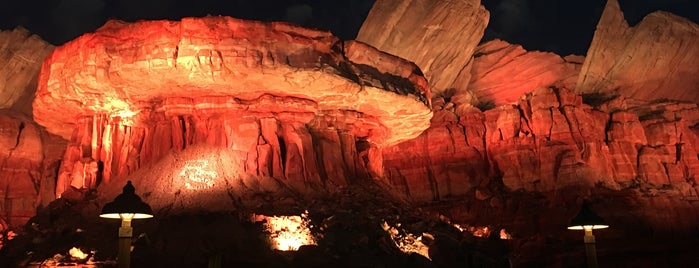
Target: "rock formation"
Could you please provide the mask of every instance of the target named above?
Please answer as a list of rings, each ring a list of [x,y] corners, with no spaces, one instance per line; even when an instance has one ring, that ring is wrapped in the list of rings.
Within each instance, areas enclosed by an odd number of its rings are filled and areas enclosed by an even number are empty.
[[[64,234],[73,232],[81,217],[95,218],[99,207],[118,194],[125,180],[133,180],[140,196],[153,206],[157,218],[144,228],[159,234],[155,243],[163,253],[184,254],[164,237],[177,232],[176,242],[191,241],[178,226],[180,218],[197,227],[209,228],[208,219],[231,219],[231,211],[251,210],[273,212],[309,208],[323,224],[340,231],[326,235],[322,249],[358,258],[347,248],[361,248],[362,253],[395,251],[394,244],[386,244],[374,220],[410,216],[406,227],[420,233],[445,225],[444,215],[455,222],[504,227],[512,233],[515,263],[524,266],[577,266],[582,258],[580,237],[564,229],[583,199],[589,199],[612,226],[625,226],[621,230],[600,234],[600,258],[614,264],[630,262],[612,256],[634,253],[634,260],[659,260],[653,256],[670,252],[686,265],[696,238],[699,162],[699,110],[696,97],[695,59],[696,25],[664,13],[653,13],[633,29],[624,23],[615,0],[609,1],[587,57],[558,55],[533,51],[497,40],[477,46],[488,14],[477,1],[377,1],[363,28],[358,41],[341,41],[327,32],[307,29],[281,23],[263,23],[220,17],[189,18],[178,21],[109,22],[105,26],[55,49],[44,61],[33,103],[33,120],[22,114],[18,100],[33,82],[23,78],[1,89],[8,102],[0,116],[0,200],[4,217],[13,227],[26,222],[36,207],[42,207],[30,230]],[[441,267],[456,263],[464,245],[479,244],[467,237],[461,241],[437,239],[430,249],[434,263]],[[373,226],[371,235],[342,236],[345,226]],[[657,27],[678,34],[665,37],[647,36]],[[199,240],[197,253],[204,257],[210,244]],[[17,77],[28,77],[39,65],[30,65]],[[14,60],[24,53],[14,48],[7,54]],[[640,239],[653,241],[653,246],[639,249]],[[213,241],[224,250],[232,244]],[[413,220],[418,215],[439,220]],[[352,188],[374,190],[354,194]],[[73,224],[60,221],[71,216]]]
[[[451,100],[457,104],[471,104],[483,107],[493,107],[510,104],[516,104],[523,95],[541,87],[555,86],[561,88],[573,89],[584,57],[570,55],[564,58],[552,53],[536,51],[527,51],[519,45],[513,45],[501,40],[493,40],[480,45],[475,49],[473,64],[471,70],[471,79],[468,85],[468,91],[456,91]]]
[[[435,114],[430,128],[417,138],[383,149],[384,168],[389,181],[415,200],[436,201],[465,194],[477,190],[489,193],[488,184],[500,182],[510,191],[523,190],[530,192],[551,192],[569,187],[592,188],[599,185],[612,189],[620,189],[642,184],[658,188],[671,185],[685,199],[697,199],[697,190],[691,178],[699,175],[698,138],[692,127],[699,123],[696,116],[686,116],[699,112],[696,104],[659,103],[634,107],[624,107],[625,101],[618,101],[616,106],[600,110],[585,104],[581,97],[566,89],[540,88],[526,94],[517,105],[505,105],[483,112],[473,108],[465,111],[455,109],[453,105],[435,100]],[[412,155],[404,155],[404,151],[412,151]]]
[[[421,0],[404,1],[400,0],[377,0],[357,35],[357,39],[387,52],[415,62],[425,74],[435,95],[440,95],[445,92],[451,95],[455,91],[466,89],[470,76],[470,68],[474,50],[481,39],[488,22],[489,14],[478,0],[455,1]]]
[[[31,35],[26,29],[20,28],[11,31],[0,31],[0,59],[4,59],[0,68],[0,109],[11,109],[31,115],[31,104],[37,85],[37,77],[41,68],[40,66],[47,54],[53,50],[53,46],[44,41],[39,37],[35,35]]]
[[[53,193],[56,169],[66,143],[59,138],[48,133],[31,119],[31,102],[34,96],[41,64],[48,53],[53,50],[53,46],[43,41],[40,37],[30,34],[27,30],[19,28],[12,31],[0,31],[0,94],[0,222],[6,222],[12,226],[20,226],[36,213],[37,206],[45,205],[54,200]]]
[[[100,181],[108,182],[114,177],[123,177],[175,150],[199,144],[228,148],[236,152],[241,173],[290,180],[285,185],[293,189],[306,191],[326,184],[343,185],[355,175],[355,166],[363,166],[356,156],[357,144],[372,144],[362,149],[393,144],[416,136],[429,126],[431,96],[426,82],[415,65],[358,42],[342,41],[326,32],[304,29],[286,24],[243,21],[225,17],[187,18],[179,22],[155,21],[130,24],[112,21],[92,34],[83,36],[56,49],[45,61],[34,105],[34,119],[52,132],[71,140],[57,182],[56,196],[60,196],[71,186],[77,188],[95,188]]]
[[[699,84],[699,71],[696,60],[699,56],[699,26],[688,20],[669,13],[660,11],[649,14],[636,26],[630,27],[624,18],[617,0],[609,0],[599,23],[578,80],[576,92],[583,93],[604,93],[621,95],[631,98],[653,100],[662,98],[694,102],[699,102],[699,96],[696,92]]]

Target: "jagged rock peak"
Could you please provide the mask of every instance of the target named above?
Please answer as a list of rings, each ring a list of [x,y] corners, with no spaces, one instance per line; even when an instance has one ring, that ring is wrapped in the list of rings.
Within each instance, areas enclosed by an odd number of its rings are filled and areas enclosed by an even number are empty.
[[[617,0],[609,0],[599,22],[577,83],[576,93],[596,93],[603,92],[620,94],[630,98],[649,100],[664,98],[699,103],[699,94],[696,93],[699,80],[699,26],[689,20],[666,12],[658,11],[647,15],[638,25],[630,27],[624,17]]]

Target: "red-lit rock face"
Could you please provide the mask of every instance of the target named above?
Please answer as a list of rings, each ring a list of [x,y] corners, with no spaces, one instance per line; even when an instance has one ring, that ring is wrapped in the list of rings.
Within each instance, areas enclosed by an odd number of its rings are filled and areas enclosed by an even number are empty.
[[[536,51],[527,51],[521,46],[512,44],[499,40],[493,40],[478,46],[475,51],[475,56],[471,70],[471,79],[468,85],[468,91],[457,91],[452,98],[456,103],[463,103],[460,98],[468,99],[463,94],[474,94],[478,102],[470,104],[485,106],[489,105],[493,107],[508,104],[517,104],[522,96],[538,88],[556,85],[557,87],[574,88],[581,62],[575,62],[580,57],[570,56],[565,59],[553,53]]]
[[[405,20],[368,20],[370,30],[396,23],[383,47],[398,43],[395,52],[430,67],[428,74],[446,91],[432,99],[416,66],[357,42],[340,42],[327,33],[280,24],[269,24],[222,18],[186,19],[182,22],[141,22],[133,24],[114,22],[59,49],[46,60],[34,109],[35,119],[53,132],[70,139],[68,145],[49,141],[41,126],[19,116],[0,116],[0,197],[2,216],[14,225],[23,224],[36,206],[59,196],[68,204],[86,205],[83,216],[92,220],[100,206],[118,194],[126,179],[133,180],[139,194],[157,213],[154,226],[178,226],[165,231],[169,245],[190,239],[169,237],[185,228],[172,214],[231,212],[243,207],[265,210],[299,208],[303,197],[325,209],[342,203],[368,210],[390,206],[381,199],[356,200],[356,195],[322,196],[378,181],[382,192],[409,198],[408,210],[427,204],[425,211],[444,214],[461,222],[506,226],[518,245],[516,254],[523,266],[575,266],[582,246],[564,227],[584,197],[597,202],[596,210],[612,224],[613,231],[600,235],[607,250],[599,253],[609,261],[609,248],[619,245],[618,252],[649,252],[640,233],[663,240],[662,247],[679,247],[662,235],[682,235],[683,244],[696,245],[694,235],[699,216],[697,212],[699,165],[699,109],[696,104],[671,101],[646,101],[576,94],[573,82],[582,59],[525,50],[497,40],[474,48],[484,25],[482,7],[465,2],[413,1],[409,3],[432,3],[427,24]],[[465,9],[465,21],[428,22],[444,11],[457,6]],[[458,45],[443,43],[452,23],[459,31],[474,34]],[[610,74],[652,66],[639,58],[632,67],[620,62]],[[591,64],[603,54],[592,48],[593,59],[581,76],[591,78],[596,71]],[[492,102],[496,107],[482,110],[475,108],[472,101]],[[618,94],[634,96],[635,85],[626,85]],[[378,14],[392,13],[380,4],[397,1],[377,1]],[[419,13],[410,4],[395,14]],[[601,71],[602,80],[625,81],[621,75],[609,78]],[[668,83],[685,83],[682,77],[669,76]],[[410,33],[409,42],[399,42],[402,33]],[[216,237],[218,232],[196,224]],[[659,70],[671,75],[673,69]],[[398,217],[401,211],[389,210]]]
[[[234,168],[224,168],[222,162],[211,161],[211,168],[224,180],[244,176],[255,176],[259,179],[270,178],[293,190],[331,189],[344,184],[358,173],[369,174],[367,161],[357,157],[357,143],[364,152],[371,147],[384,146],[415,137],[429,126],[431,96],[425,80],[416,65],[358,42],[343,42],[328,33],[277,23],[263,23],[220,17],[206,17],[175,22],[159,21],[133,23],[111,22],[94,33],[83,36],[55,50],[45,62],[34,104],[34,119],[51,131],[71,140],[57,178],[56,197],[71,189],[93,188],[114,178],[122,178],[174,151],[184,150],[196,144],[227,150],[218,154],[232,154],[238,159]],[[174,192],[187,186],[183,183],[175,185]],[[166,169],[182,168],[166,165]]]
[[[495,183],[501,183],[510,190],[522,190],[545,193],[567,188],[592,188],[599,186],[620,190],[641,184],[645,187],[660,188],[670,185],[679,191],[672,193],[690,199],[699,198],[692,178],[699,176],[699,139],[692,127],[699,123],[699,109],[696,104],[658,103],[635,106],[620,100],[609,102],[605,107],[596,109],[584,103],[581,97],[566,89],[538,89],[527,94],[515,105],[505,105],[483,112],[476,109],[455,109],[453,104],[435,100],[435,115],[430,128],[417,138],[382,149],[385,175],[389,182],[416,200],[440,200],[471,193],[480,199],[500,202],[488,194]],[[405,150],[413,153],[405,156]]]
[[[53,189],[56,168],[60,158],[60,153],[66,145],[54,136],[49,135],[32,121],[15,112],[4,111],[0,115],[0,202],[2,211],[0,221],[4,220],[14,227],[23,224],[35,214],[37,205],[45,205],[54,200]]]
[[[184,19],[180,22],[160,21],[141,22],[130,24],[112,21],[93,34],[87,34],[56,49],[45,62],[34,104],[35,120],[52,132],[69,139],[79,119],[85,116],[101,116],[128,119],[135,124],[161,116],[194,115],[208,117],[219,115],[225,118],[278,117],[305,124],[317,117],[334,121],[332,127],[349,131],[378,144],[389,144],[414,137],[428,126],[431,115],[429,102],[430,94],[426,82],[415,65],[357,42],[342,42],[327,32],[311,30],[280,23],[262,23],[222,17],[207,17],[196,19]]]

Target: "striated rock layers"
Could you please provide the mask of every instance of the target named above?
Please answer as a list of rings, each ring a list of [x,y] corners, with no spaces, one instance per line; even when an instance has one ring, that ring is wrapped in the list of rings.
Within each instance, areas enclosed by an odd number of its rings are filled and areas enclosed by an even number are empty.
[[[638,99],[651,100],[664,98],[698,103],[699,73],[697,58],[699,58],[699,26],[684,18],[665,12],[655,12],[648,15],[636,26],[630,27],[624,18],[617,0],[609,0],[600,20],[577,83],[576,93],[610,93]]]
[[[471,70],[471,78],[468,84],[468,90],[456,91],[450,100],[456,104],[472,104],[484,109],[502,105],[516,104],[523,95],[541,87],[555,86],[559,88],[574,88],[577,77],[580,71],[580,65],[585,57],[571,55],[564,58],[552,53],[536,51],[526,51],[522,46],[511,44],[501,40],[493,40],[480,45],[475,49],[473,64]]]
[[[162,169],[181,169],[172,192],[210,189],[220,186],[226,189],[248,176],[271,181],[288,189],[309,194],[345,185],[351,180],[368,176],[371,150],[416,137],[429,126],[431,95],[425,79],[414,64],[355,41],[341,41],[327,32],[306,29],[282,23],[263,23],[223,17],[185,18],[181,22],[161,21],[127,23],[111,21],[94,33],[85,35],[56,49],[44,63],[34,105],[34,119],[49,130],[70,140],[57,180],[56,196],[60,197],[70,189],[93,189],[98,185],[130,174],[172,152],[202,145],[220,149],[205,149],[197,158],[185,163],[172,163]],[[162,172],[142,181],[155,190],[158,184],[151,183],[166,175]],[[252,181],[243,188],[272,191]],[[209,159],[207,155],[219,155],[217,159]]]
[[[458,110],[450,103],[435,100],[435,115],[430,128],[417,138],[383,149],[383,163],[387,178],[407,195],[417,200],[436,201],[477,191],[476,198],[489,199],[490,183],[501,183],[510,191],[522,190],[542,193],[553,192],[570,187],[589,188],[600,186],[616,190],[643,185],[653,188],[670,187],[687,200],[698,200],[695,179],[699,174],[699,138],[695,129],[699,121],[699,109],[696,104],[667,102],[634,107],[621,100],[616,100],[596,109],[584,103],[582,97],[566,89],[540,88],[526,94],[516,105],[505,105],[483,112],[476,109]],[[409,155],[404,154],[405,150],[413,152]]]
[[[377,0],[357,35],[357,40],[367,43],[387,52],[415,62],[425,74],[435,95],[447,94],[466,89],[469,80],[473,54],[475,49],[482,37],[489,19],[489,12],[481,5],[479,0],[446,1],[434,0]]]
[[[37,84],[37,78],[44,58],[52,51],[54,47],[35,35],[31,35],[27,30],[20,28],[10,31],[0,31],[0,59],[2,59],[0,67],[0,109],[12,109],[30,115],[31,113],[31,104]]]
[[[624,34],[632,30],[605,26],[616,2],[611,0],[592,47],[580,70],[581,59],[525,50],[498,40],[476,46],[471,35],[454,47],[439,40],[456,34],[444,28],[480,35],[487,14],[478,3],[413,1],[413,6],[379,0],[371,17],[386,11],[390,3],[399,7],[388,21],[395,27],[383,34],[368,34],[372,26],[364,27],[360,36],[385,38],[372,44],[415,61],[423,69],[437,91],[434,97],[417,65],[357,41],[341,41],[326,32],[301,28],[281,23],[262,23],[220,17],[188,18],[180,22],[162,21],[127,23],[114,21],[57,49],[44,61],[33,105],[34,123],[11,110],[0,118],[3,213],[14,226],[26,220],[32,207],[58,196],[73,202],[93,197],[96,188],[100,202],[114,197],[128,178],[159,215],[192,211],[229,211],[257,198],[273,202],[276,209],[296,203],[281,196],[312,197],[371,179],[393,193],[418,204],[427,204],[455,220],[506,226],[517,236],[542,238],[518,249],[522,255],[556,243],[546,236],[559,237],[582,198],[595,199],[611,223],[630,225],[643,218],[640,231],[678,230],[684,236],[699,220],[696,212],[699,165],[699,108],[692,98],[677,97],[691,102],[633,100],[661,97],[658,89],[624,82],[626,71],[653,67],[632,53],[647,43],[629,41],[637,46],[600,50],[605,31]],[[678,69],[658,68],[652,70],[667,81],[654,86],[689,85],[696,78],[674,75]],[[406,21],[425,11],[428,21],[438,15],[456,16],[454,10],[469,10],[467,19],[431,23]],[[608,90],[586,90],[592,80],[620,82],[615,98],[608,96]],[[633,60],[615,62],[606,70],[598,59],[617,59],[617,53]],[[473,106],[469,96],[492,104],[492,108]],[[46,134],[41,126],[69,141],[61,146],[60,138]],[[635,234],[619,232],[617,244]],[[579,78],[578,89],[572,84],[579,70]],[[650,38],[652,45],[665,42]]]
[[[48,134],[43,128],[31,120],[31,105],[37,84],[37,78],[44,58],[54,47],[24,29],[19,28],[11,31],[0,31],[0,230],[8,224],[12,226],[22,225],[35,214],[37,206],[45,205],[54,200],[53,190],[57,167],[66,143],[56,136]]]
[[[0,116],[0,209],[0,222],[5,221],[12,226],[18,226],[23,224],[36,213],[36,208],[41,205],[45,205],[54,200],[53,196],[56,172],[65,144],[60,138],[49,134],[34,122],[19,113],[7,111],[1,111]]]

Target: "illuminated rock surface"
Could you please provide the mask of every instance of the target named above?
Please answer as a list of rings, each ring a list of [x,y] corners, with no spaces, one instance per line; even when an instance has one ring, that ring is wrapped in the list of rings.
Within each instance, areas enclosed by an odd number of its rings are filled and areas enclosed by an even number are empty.
[[[478,46],[475,51],[475,56],[471,70],[471,79],[468,85],[468,91],[457,91],[452,98],[456,104],[460,102],[461,95],[465,93],[472,93],[478,102],[473,105],[497,106],[517,103],[523,95],[541,87],[556,86],[560,88],[573,89],[578,75],[583,57],[577,56],[569,56],[564,59],[557,55],[549,52],[529,51],[524,50],[521,46],[512,44],[499,40],[493,40]]]
[[[23,224],[36,213],[36,206],[45,205],[54,200],[53,193],[53,187],[56,174],[56,169],[61,156],[60,152],[65,148],[65,143],[58,138],[48,134],[39,126],[24,116],[14,112],[3,111],[0,115],[0,202],[2,209],[2,217],[9,225],[16,226]]]
[[[349,112],[350,122],[340,119],[341,123],[357,124],[356,134],[380,144],[396,142],[414,137],[427,127],[430,116],[430,92],[418,68],[413,64],[354,41],[340,41],[328,32],[306,29],[282,23],[265,23],[239,20],[225,17],[207,17],[198,19],[186,18],[179,22],[153,21],[130,24],[116,21],[109,22],[92,34],[87,34],[56,49],[45,62],[34,104],[35,120],[50,131],[68,139],[76,125],[76,119],[86,116],[126,117],[147,120],[161,113],[168,117],[197,114],[208,116],[227,114],[239,117],[272,117],[276,114],[305,124],[317,116],[343,117],[341,113]]]
[[[699,56],[699,26],[684,18],[660,11],[649,14],[638,25],[630,27],[626,21],[616,0],[609,0],[604,10],[588,52],[578,81],[577,92],[584,93],[600,92],[604,93],[619,94],[631,98],[650,100],[665,98],[699,103],[697,90],[699,83],[699,71],[697,60]]]
[[[356,144],[388,145],[417,136],[429,126],[431,96],[426,82],[414,64],[355,41],[341,41],[327,32],[306,29],[280,23],[265,23],[239,20],[225,17],[186,18],[179,22],[155,21],[129,24],[112,20],[93,34],[87,34],[56,49],[46,60],[34,104],[34,119],[52,132],[71,140],[61,167],[56,187],[57,198],[71,188],[95,188],[99,179],[107,183],[114,177],[123,177],[175,150],[182,150],[196,144],[227,148],[243,164],[234,170],[243,174],[284,180],[283,186],[306,192],[315,189],[329,189],[346,184],[359,169],[366,170],[365,163],[356,158]]]
[[[44,58],[54,47],[22,28],[9,31],[0,31],[0,221],[1,226],[3,221],[13,226],[18,226],[24,223],[35,214],[37,205],[45,205],[54,200],[54,191],[55,171],[65,146],[65,141],[47,133],[43,128],[31,120],[31,105],[37,85],[37,78]]]
[[[35,35],[31,35],[27,30],[20,28],[10,31],[0,31],[0,58],[2,62],[0,66],[0,109],[13,109],[27,114],[31,114],[31,103],[37,84],[37,78],[44,58],[52,51],[54,47]]]
[[[357,40],[367,43],[387,52],[415,62],[425,74],[435,95],[440,95],[446,91],[456,91],[466,89],[470,76],[470,71],[473,53],[481,38],[488,23],[489,12],[480,4],[480,0],[450,1],[430,0],[377,0],[358,33]]]
[[[111,23],[60,48],[46,60],[33,112],[38,125],[10,110],[0,117],[4,165],[5,203],[2,216],[10,218],[15,226],[27,220],[31,202],[43,204],[12,251],[0,251],[0,262],[26,256],[25,245],[35,248],[34,260],[42,260],[79,244],[98,249],[100,259],[114,258],[117,223],[96,221],[99,209],[118,194],[126,180],[133,180],[138,194],[154,208],[155,219],[135,223],[135,230],[149,235],[135,241],[134,261],[145,266],[205,266],[208,259],[221,254],[225,265],[244,267],[379,267],[507,267],[507,256],[516,267],[579,267],[584,261],[582,234],[564,229],[584,198],[613,228],[597,232],[599,260],[606,266],[663,267],[671,255],[673,265],[690,266],[695,261],[699,160],[699,110],[695,101],[647,100],[619,91],[617,98],[606,92],[578,95],[574,83],[584,58],[529,51],[501,41],[487,42],[459,60],[466,62],[446,82],[468,70],[470,84],[431,96],[416,66],[357,42],[341,42],[327,33],[292,26],[207,17],[176,22]],[[307,209],[318,246],[301,246],[297,252],[275,253],[261,238],[260,226],[248,221],[250,213],[269,215],[299,215]],[[415,242],[423,233],[428,256],[405,253],[380,226],[385,221]],[[512,240],[480,239],[445,222],[443,216],[460,225],[506,228]],[[47,136],[41,126],[70,140],[66,146],[55,136]],[[407,24],[399,32],[412,32]]]

